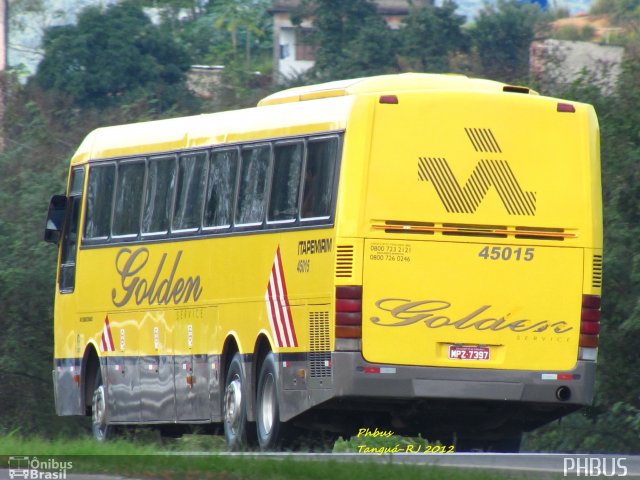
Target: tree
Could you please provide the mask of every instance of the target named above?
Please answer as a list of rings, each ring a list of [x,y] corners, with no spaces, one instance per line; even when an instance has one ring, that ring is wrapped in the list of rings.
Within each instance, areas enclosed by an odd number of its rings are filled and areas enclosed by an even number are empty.
[[[526,3],[521,3],[517,0],[498,0],[496,5],[487,4],[480,12],[475,24],[471,30],[471,34],[480,66],[482,75],[506,82],[521,81],[527,77],[529,66],[529,47],[533,39],[536,25],[542,18],[538,6]]]
[[[189,55],[173,39],[152,24],[140,8],[130,1],[111,6],[105,10],[90,6],[79,15],[77,25],[56,27],[47,30],[43,40],[45,55],[37,70],[34,80],[35,84],[43,88],[59,91],[73,98],[77,105],[104,107],[149,94],[157,101],[161,110],[171,106],[182,92],[185,73],[190,65]]]
[[[450,71],[449,57],[457,52],[468,48],[469,40],[467,34],[462,28],[465,18],[455,13],[457,6],[453,1],[445,0],[441,7],[430,5],[419,8],[412,8],[405,22],[404,28],[399,32],[402,36],[402,42],[400,52],[403,61],[409,69],[434,73]]]
[[[249,68],[251,61],[251,55],[252,35],[260,37],[264,35],[264,30],[260,27],[261,21],[261,17],[266,13],[267,7],[265,0],[224,0],[212,6],[215,17],[214,25],[216,29],[225,28],[229,33],[231,38],[232,50],[234,57],[237,55],[239,30],[243,31],[245,39],[245,67]]]
[[[314,29],[309,39],[316,49],[315,56],[315,63],[312,73],[317,79],[327,80],[385,73],[396,70],[396,45],[395,36],[388,28],[384,20],[377,12],[375,5],[367,0],[351,0],[347,2],[340,0],[310,0],[304,3],[304,8],[297,21],[299,25],[302,16],[313,18]]]
[[[137,0],[136,4],[142,7],[157,8],[166,22],[170,23],[174,27],[180,23],[180,19],[183,14],[187,14],[190,20],[192,20],[203,14],[206,10],[206,3],[199,0]]]
[[[623,71],[615,91],[604,96],[589,76],[578,78],[566,90],[547,93],[594,104],[598,115],[601,134],[602,182],[604,215],[604,264],[602,317],[598,359],[595,406],[564,419],[560,424],[552,425],[531,436],[527,447],[544,451],[620,453],[640,453],[640,374],[637,367],[640,362],[640,353],[637,340],[640,336],[640,203],[640,136],[640,57],[628,55],[623,64]]]

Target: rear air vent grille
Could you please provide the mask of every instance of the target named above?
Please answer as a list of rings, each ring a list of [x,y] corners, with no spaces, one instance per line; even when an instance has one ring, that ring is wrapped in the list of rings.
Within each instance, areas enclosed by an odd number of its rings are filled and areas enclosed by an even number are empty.
[[[478,237],[501,238],[506,238],[508,234],[506,232],[508,227],[504,226],[482,225],[456,224],[443,224],[442,234],[448,236],[467,236]]]
[[[336,277],[341,278],[348,278],[352,277],[353,272],[354,252],[354,245],[337,245],[336,268]]]
[[[465,131],[476,152],[487,152],[500,153],[502,152],[496,139],[491,130],[486,128],[464,128]]]
[[[309,361],[310,377],[314,378],[331,376],[330,330],[329,325],[329,314],[327,311],[309,312],[309,330],[310,346]]]
[[[592,274],[592,286],[595,288],[602,288],[603,263],[603,257],[600,255],[593,255]]]
[[[565,234],[565,229],[559,228],[528,227],[516,227],[515,230],[520,233],[515,235],[516,238],[521,239],[535,239],[554,240],[563,241],[565,238],[575,236],[571,234]]]
[[[577,234],[562,228],[528,227],[524,226],[511,227],[502,225],[492,225],[445,223],[439,224],[427,222],[399,221],[384,221],[384,224],[373,224],[372,229],[377,230],[383,230],[387,233],[404,234],[419,234],[430,235],[439,234],[445,236],[481,237],[490,238],[505,238],[512,237],[518,239],[527,239],[551,241],[561,241],[568,239],[577,238]]]
[[[433,227],[435,227],[435,223],[423,222],[406,222],[390,221],[386,221],[385,224],[388,227],[384,229],[386,233],[394,233],[425,234],[429,234],[433,235],[435,231]]]

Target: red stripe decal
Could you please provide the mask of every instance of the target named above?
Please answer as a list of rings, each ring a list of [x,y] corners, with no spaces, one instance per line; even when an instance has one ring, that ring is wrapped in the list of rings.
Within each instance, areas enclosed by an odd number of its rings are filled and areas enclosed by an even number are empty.
[[[101,339],[101,348],[103,352],[110,352],[115,351],[115,348],[109,324],[108,315],[105,318]]]
[[[294,347],[298,346],[291,310],[288,304],[288,298],[285,278],[279,246],[278,246],[272,267],[265,295],[265,299],[270,326],[274,337],[279,347]]]

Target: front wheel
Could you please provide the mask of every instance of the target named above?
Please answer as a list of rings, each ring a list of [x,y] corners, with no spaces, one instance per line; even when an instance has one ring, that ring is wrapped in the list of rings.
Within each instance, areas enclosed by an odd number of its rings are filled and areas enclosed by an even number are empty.
[[[280,421],[278,387],[277,363],[274,355],[271,351],[265,358],[260,371],[257,389],[256,409],[257,425],[257,434],[259,446],[263,450],[272,450],[280,448],[285,440],[288,432],[287,424]]]
[[[104,386],[100,369],[99,369],[96,376],[92,400],[92,432],[95,439],[100,442],[103,442],[113,437],[115,432],[115,427],[108,424],[108,412],[105,386]]]
[[[226,375],[223,410],[224,424],[224,431],[227,445],[230,450],[245,450],[249,444],[250,436],[247,419],[247,390],[246,381],[243,373],[242,362],[240,354],[236,353],[232,360]]]

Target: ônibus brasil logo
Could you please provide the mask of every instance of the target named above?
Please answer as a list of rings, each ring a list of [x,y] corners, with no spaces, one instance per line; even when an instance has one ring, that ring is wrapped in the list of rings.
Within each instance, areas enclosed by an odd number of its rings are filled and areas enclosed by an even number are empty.
[[[67,471],[73,469],[73,462],[69,461],[61,461],[50,458],[43,460],[37,457],[19,456],[10,456],[8,461],[9,465],[9,475],[10,479],[16,479],[20,478],[24,479],[45,480],[63,480],[67,479]]]

